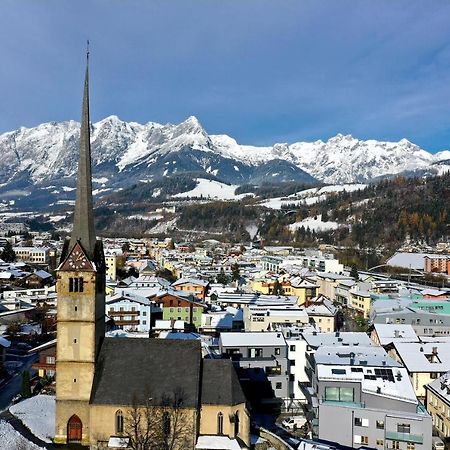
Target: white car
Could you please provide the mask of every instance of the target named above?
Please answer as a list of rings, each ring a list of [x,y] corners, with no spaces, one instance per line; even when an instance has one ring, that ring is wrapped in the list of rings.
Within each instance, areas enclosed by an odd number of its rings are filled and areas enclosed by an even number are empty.
[[[287,429],[294,430],[301,427],[302,426],[306,423],[306,418],[303,416],[291,416],[293,417],[288,417],[282,421],[282,426]]]

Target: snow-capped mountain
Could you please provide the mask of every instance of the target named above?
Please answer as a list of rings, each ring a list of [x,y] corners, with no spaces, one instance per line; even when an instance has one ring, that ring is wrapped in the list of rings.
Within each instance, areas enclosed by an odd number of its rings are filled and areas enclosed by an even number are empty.
[[[288,181],[312,182],[316,180],[335,184],[344,183],[365,182],[375,178],[403,172],[419,172],[437,173],[450,169],[450,152],[446,151],[433,155],[405,139],[398,142],[363,141],[349,136],[338,135],[326,141],[306,142],[259,147],[238,144],[233,138],[225,135],[208,135],[196,118],[191,117],[179,124],[169,124],[125,122],[113,115],[92,125],[92,153],[95,193],[101,192],[180,173],[210,174],[222,181],[233,184]],[[56,194],[70,192],[74,185],[78,155],[79,122],[69,121],[58,123],[54,122],[42,124],[34,128],[23,128],[0,135],[0,197],[12,192],[28,192],[43,189]]]

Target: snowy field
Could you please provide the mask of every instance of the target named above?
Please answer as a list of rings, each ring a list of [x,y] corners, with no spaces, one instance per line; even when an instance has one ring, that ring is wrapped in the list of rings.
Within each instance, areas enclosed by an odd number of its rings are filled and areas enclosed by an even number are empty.
[[[305,229],[309,228],[311,232],[312,230],[317,232],[322,231],[327,231],[334,230],[342,226],[336,222],[330,221],[323,222],[319,214],[316,218],[312,217],[305,218],[304,220],[289,225],[289,229],[294,232],[303,226]]]
[[[10,412],[23,422],[24,425],[36,436],[45,442],[51,442],[51,440],[54,436],[55,422],[55,397],[47,395],[39,395],[26,399],[10,407]]]
[[[7,450],[44,450],[43,447],[40,447],[31,442],[26,439],[19,433],[8,423],[0,420],[0,443],[2,449]]]
[[[312,205],[324,200],[331,194],[345,191],[350,192],[365,188],[366,184],[345,184],[343,185],[332,185],[319,188],[313,188],[301,191],[286,197],[281,197],[269,199],[262,202],[261,205],[273,209],[282,209],[283,206],[292,205],[298,206],[301,205]]]
[[[248,193],[246,194],[235,195],[234,193],[238,185],[229,185],[213,180],[199,178],[195,180],[197,182],[197,186],[192,190],[174,195],[175,198],[194,197],[212,198],[224,200],[237,200],[249,195]]]

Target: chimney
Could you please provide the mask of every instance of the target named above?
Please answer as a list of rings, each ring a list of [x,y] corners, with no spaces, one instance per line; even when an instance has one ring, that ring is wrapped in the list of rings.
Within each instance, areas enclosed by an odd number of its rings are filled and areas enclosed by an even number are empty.
[[[432,347],[432,354],[436,356],[437,356],[438,352],[438,347]]]
[[[400,333],[399,330],[394,330],[394,336],[395,338],[399,338],[400,337]]]

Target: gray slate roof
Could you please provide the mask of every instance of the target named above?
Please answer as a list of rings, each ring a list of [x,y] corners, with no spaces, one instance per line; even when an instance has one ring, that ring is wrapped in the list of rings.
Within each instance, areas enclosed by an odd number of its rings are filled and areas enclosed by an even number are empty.
[[[234,367],[232,361],[228,359],[203,359],[203,366],[202,393],[202,404],[227,405],[233,405],[245,403],[246,399],[242,389]]]
[[[141,405],[146,405],[148,398],[152,398],[151,405],[158,405],[164,396],[173,395],[175,391],[181,389],[183,393],[183,403],[185,407],[197,407],[199,400],[201,360],[201,346],[199,341],[180,341],[157,339],[105,338],[100,351],[92,390],[90,403],[95,404],[130,405],[134,402]]]

